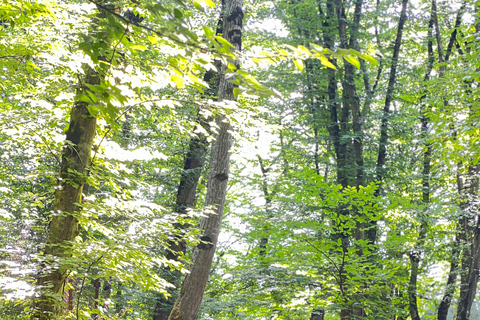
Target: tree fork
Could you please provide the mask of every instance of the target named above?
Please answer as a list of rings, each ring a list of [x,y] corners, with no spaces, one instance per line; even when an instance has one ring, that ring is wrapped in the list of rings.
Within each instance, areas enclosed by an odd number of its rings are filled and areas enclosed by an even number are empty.
[[[217,116],[216,121],[218,132],[212,146],[205,207],[212,208],[214,212],[201,220],[200,227],[202,231],[201,243],[194,248],[190,272],[185,278],[178,298],[168,320],[194,320],[197,316],[209,276],[213,258],[218,240],[222,219],[228,180],[230,156],[230,148],[232,144],[231,126],[226,120],[224,116]],[[223,25],[223,37],[232,44],[237,52],[241,51],[241,38],[243,19],[243,0],[225,0],[222,7]],[[224,73],[227,67],[223,65],[221,70],[218,100],[236,100],[233,93],[234,85],[226,80]],[[239,69],[239,62],[234,60],[235,65]]]

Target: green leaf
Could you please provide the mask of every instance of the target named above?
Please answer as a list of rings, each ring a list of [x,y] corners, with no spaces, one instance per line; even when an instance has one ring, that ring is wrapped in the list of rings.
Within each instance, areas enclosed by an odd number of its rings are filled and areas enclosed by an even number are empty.
[[[175,18],[179,19],[183,19],[183,12],[176,8],[174,10],[174,14]]]
[[[176,87],[179,89],[183,89],[185,86],[184,82],[182,77],[175,75],[171,75],[171,81],[175,83]]]
[[[215,36],[215,39],[222,44],[224,48],[230,47],[233,48],[235,47],[229,42],[222,37],[220,36]]]
[[[203,6],[199,3],[195,1],[194,0],[193,5],[197,10],[198,10],[202,12],[204,12],[204,10]]]
[[[376,59],[369,55],[365,54],[360,54],[359,56],[366,61],[374,65],[374,66],[378,66],[378,61]]]
[[[355,58],[351,56],[344,56],[344,59],[353,65],[358,69],[360,69],[360,62]]]
[[[215,8],[216,8],[216,6],[214,2],[210,0],[196,0],[199,1],[201,3],[202,3],[208,6],[208,7]]]
[[[335,65],[334,65],[325,57],[323,56],[322,56],[318,57],[318,58],[322,64],[323,65],[329,68],[336,69]]]
[[[242,92],[242,90],[237,87],[236,87],[234,88],[233,89],[233,93],[236,99],[238,98],[238,97]]]
[[[138,44],[134,45],[131,48],[135,50],[142,51],[150,50],[146,47],[146,46]]]
[[[214,34],[214,32],[208,27],[206,26],[204,26],[202,27],[205,34],[208,38],[212,37]]]
[[[361,56],[361,53],[359,51],[352,49],[348,49],[349,53],[353,56]]]
[[[320,46],[313,43],[310,43],[310,46],[314,49],[320,52],[323,52],[324,48]]]
[[[148,36],[149,41],[154,45],[158,43],[158,39],[154,36]]]
[[[294,62],[295,65],[301,72],[304,68],[304,64],[302,60],[300,59],[295,59]]]

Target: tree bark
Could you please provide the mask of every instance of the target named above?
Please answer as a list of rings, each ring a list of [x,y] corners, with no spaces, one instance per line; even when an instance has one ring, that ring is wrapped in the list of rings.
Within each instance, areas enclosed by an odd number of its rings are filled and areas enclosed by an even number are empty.
[[[66,135],[67,144],[63,152],[60,173],[55,194],[54,211],[44,252],[44,261],[41,267],[38,285],[41,289],[41,293],[36,305],[37,309],[36,316],[40,319],[48,319],[57,315],[59,311],[57,295],[62,294],[65,279],[68,275],[69,264],[66,260],[71,256],[72,243],[79,233],[78,226],[78,219],[81,212],[82,193],[90,160],[91,151],[96,130],[96,118],[90,114],[87,102],[77,101],[71,111],[69,126]],[[88,67],[84,82],[78,90],[80,94],[88,89],[84,84],[99,85],[102,76]]]
[[[93,140],[96,133],[96,117],[89,112],[89,103],[77,99],[70,113],[70,120],[66,134],[66,142],[62,155],[60,172],[56,189],[53,214],[43,255],[43,260],[40,266],[37,284],[40,289],[40,294],[35,304],[33,315],[34,319],[50,319],[58,317],[61,312],[59,303],[63,294],[64,285],[72,263],[69,259],[72,255],[73,242],[79,233],[79,219],[82,209],[82,195],[91,162],[91,152],[93,145]],[[105,70],[95,70],[85,64],[84,68],[85,74],[78,83],[77,96],[84,95],[89,91],[88,85],[100,85],[105,77]],[[95,30],[96,20],[104,18],[105,14],[101,9],[93,21],[93,29]],[[106,41],[104,38],[99,41]]]
[[[457,319],[462,320],[470,320],[470,312],[475,296],[479,278],[480,258],[480,220],[475,218],[478,212],[478,208],[479,198],[478,194],[479,188],[479,182],[480,164],[475,165],[471,165],[468,171],[464,187],[466,198],[464,206],[461,229],[462,235],[464,242],[464,247],[461,270],[460,297],[457,308]]]
[[[437,316],[437,320],[447,320],[448,312],[456,287],[456,281],[458,273],[459,259],[461,253],[462,239],[461,223],[460,220],[457,224],[457,230],[454,241],[450,263],[450,268],[447,280],[445,292],[438,309]],[[460,27],[462,19],[466,6],[466,1],[463,1],[462,5],[457,13],[454,31],[451,33],[450,38],[445,55],[444,61],[448,61],[452,53],[454,44],[457,40],[456,37],[458,28]],[[461,195],[463,187],[461,187],[462,183],[460,173],[457,169],[457,177],[458,193]],[[440,44],[438,47],[439,62],[442,62],[443,58],[441,46]],[[435,12],[434,22],[437,30],[438,30],[438,20],[437,15]],[[440,77],[443,77],[445,69],[444,71],[443,67],[440,73]],[[437,42],[441,42],[439,32],[437,35]],[[432,0],[432,4],[436,7],[435,0]]]
[[[181,175],[181,178],[177,193],[176,206],[176,213],[180,215],[186,215],[188,208],[194,208],[197,191],[198,182],[201,174],[201,170],[204,166],[207,154],[207,149],[209,144],[207,138],[204,134],[200,133],[190,139],[189,147]],[[174,305],[175,299],[178,295],[178,290],[181,280],[181,272],[175,271],[168,280],[176,287],[168,290],[172,297],[166,298],[162,295],[158,297],[154,310],[153,320],[167,320]],[[168,242],[166,258],[170,260],[178,261],[181,254],[186,253],[186,242],[181,234]],[[218,71],[210,70],[204,74],[203,80],[210,85],[205,95],[210,96],[214,99],[218,96],[219,80]],[[205,120],[198,114],[198,125],[203,126],[207,131],[211,131]],[[222,29],[222,20],[219,20],[216,31],[216,35],[221,35]],[[188,226],[180,224],[174,224],[177,231],[181,232]],[[214,64],[217,69],[221,69],[221,61],[215,60]]]
[[[168,320],[194,320],[197,316],[208,280],[213,258],[218,240],[222,219],[228,180],[230,156],[230,148],[232,144],[231,126],[223,116],[216,116],[216,122],[218,129],[215,140],[212,146],[205,207],[213,209],[213,213],[202,219],[200,226],[202,230],[201,243],[194,248],[190,272],[185,278],[178,298]],[[243,16],[243,0],[225,0],[222,7],[223,27],[223,37],[233,45],[236,51],[241,51],[241,36]],[[234,85],[227,81],[225,75],[226,67],[222,66],[219,89],[219,100],[235,100],[233,92]],[[239,62],[235,61],[237,68],[239,67]]]
[[[310,320],[324,320],[325,318],[325,310],[323,309],[317,309],[313,311],[312,311],[311,315]]]
[[[181,176],[181,180],[178,188],[176,204],[176,212],[180,215],[185,215],[188,209],[193,207],[195,201],[197,186],[200,176],[202,167],[204,166],[208,143],[206,138],[203,134],[199,134],[191,139],[184,166]],[[167,320],[174,305],[174,299],[177,294],[177,289],[175,288],[168,291],[171,295],[170,299],[164,298],[163,295],[158,297],[154,311],[153,320]],[[168,242],[168,247],[166,257],[169,260],[173,260],[178,261],[179,257],[186,252],[186,242],[181,234]],[[179,272],[175,272],[169,280],[177,288],[182,277]],[[175,228],[180,232],[186,227],[176,223]]]
[[[409,284],[407,289],[409,306],[409,312],[412,320],[420,320],[417,301],[417,281],[421,256],[422,254],[428,225],[425,211],[428,210],[428,205],[430,201],[430,178],[431,156],[432,150],[431,145],[428,141],[428,133],[429,123],[428,110],[425,110],[425,107],[422,103],[421,110],[421,133],[425,150],[423,160],[422,183],[422,198],[425,208],[420,210],[419,214],[420,228],[418,237],[413,249],[409,254],[411,265]],[[431,12],[428,27],[428,38],[427,43],[428,50],[427,69],[424,78],[425,84],[430,78],[431,72],[433,68],[434,59],[433,46],[433,30],[435,22],[436,12],[436,5],[435,0],[432,0]],[[425,97],[424,95],[421,100]]]
[[[91,116],[86,103],[77,102],[71,113],[71,119],[66,140],[72,143],[63,152],[59,184],[55,193],[54,215],[50,224],[50,228],[44,253],[45,263],[42,267],[42,274],[38,280],[38,285],[43,289],[37,305],[41,313],[51,313],[56,314],[58,309],[58,299],[51,297],[51,293],[56,294],[62,293],[64,282],[68,274],[68,264],[64,260],[71,256],[72,242],[78,234],[78,217],[81,211],[82,192],[90,159],[90,154],[96,129],[96,118]],[[93,84],[99,84],[91,78],[86,83]],[[58,266],[49,269],[58,262]]]

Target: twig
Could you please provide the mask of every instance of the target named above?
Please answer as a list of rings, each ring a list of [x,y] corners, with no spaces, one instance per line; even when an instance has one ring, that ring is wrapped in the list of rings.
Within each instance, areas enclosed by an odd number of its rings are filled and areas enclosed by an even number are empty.
[[[340,274],[340,269],[334,261],[325,253],[314,245],[309,241],[305,239],[303,240],[306,242],[316,250],[323,255],[324,255],[325,258],[330,261]],[[338,281],[338,279],[337,279],[334,274],[335,279]]]

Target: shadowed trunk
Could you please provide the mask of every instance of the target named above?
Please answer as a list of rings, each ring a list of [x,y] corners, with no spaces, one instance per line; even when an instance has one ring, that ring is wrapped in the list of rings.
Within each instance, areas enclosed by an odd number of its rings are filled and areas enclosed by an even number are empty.
[[[62,296],[65,283],[74,262],[70,260],[73,243],[79,232],[79,218],[81,214],[82,193],[88,174],[94,137],[96,133],[96,117],[91,115],[88,103],[79,99],[75,101],[70,114],[70,120],[66,134],[66,141],[62,156],[59,178],[55,193],[54,210],[44,251],[43,260],[39,268],[39,275],[37,284],[40,289],[40,295],[36,301],[33,317],[37,319],[50,319],[58,317],[61,311],[58,296]],[[105,79],[105,70],[95,70],[84,64],[84,75],[77,85],[77,97],[86,96],[89,91],[88,85],[100,85]],[[96,16],[92,24],[95,33],[97,20],[106,18],[105,12],[101,11]],[[108,46],[105,39],[98,39]],[[102,61],[102,56],[97,58]]]
[[[181,180],[178,189],[176,205],[177,207],[176,212],[180,215],[185,215],[188,209],[193,207],[195,202],[197,186],[202,169],[204,165],[208,143],[205,135],[199,134],[191,139],[184,166],[181,176]],[[181,273],[177,271],[170,272],[168,279],[176,288],[168,290],[172,297],[168,299],[163,296],[158,296],[154,311],[153,320],[167,320],[174,304],[174,300],[177,295],[177,289],[180,283],[181,277]],[[176,236],[168,242],[168,247],[166,257],[169,260],[173,260],[178,261],[181,256],[186,252],[186,242],[181,233],[186,226],[181,224],[176,224],[175,227],[180,234]]]
[[[393,95],[395,88],[398,62],[402,40],[403,31],[407,16],[406,12],[407,8],[408,0],[402,0],[402,6],[396,38],[394,45],[388,84],[387,89],[380,130],[379,147],[376,168],[376,180],[380,183],[374,195],[379,198],[381,191],[381,183],[382,185],[385,169],[386,153],[386,149],[388,142],[388,128],[390,113],[390,108],[393,101]],[[377,237],[377,225],[376,221],[368,221],[368,229],[366,232],[366,237],[370,244],[375,244]]]

